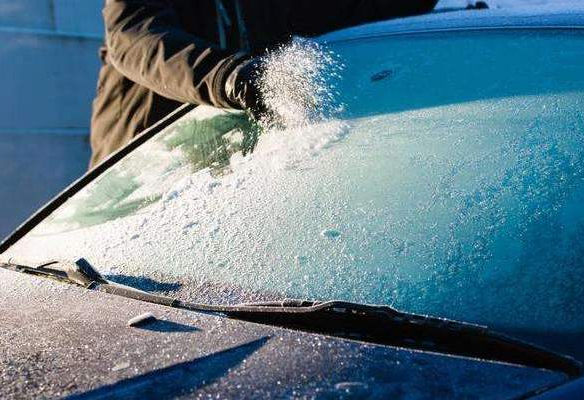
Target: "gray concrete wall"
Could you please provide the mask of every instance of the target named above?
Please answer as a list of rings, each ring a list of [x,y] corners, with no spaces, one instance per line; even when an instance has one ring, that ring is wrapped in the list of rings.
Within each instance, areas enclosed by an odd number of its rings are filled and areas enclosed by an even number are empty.
[[[0,81],[2,89],[0,93],[0,132],[17,132],[21,134],[64,130],[87,133],[90,119],[91,103],[95,91],[99,62],[97,56],[100,41],[81,37],[39,34],[34,32],[20,31],[8,32],[0,30],[0,72]]]
[[[0,0],[0,96],[0,236],[5,236],[37,209],[83,173],[86,168],[90,152],[88,139],[91,108],[99,66],[97,52],[102,40],[101,0]]]
[[[101,11],[104,0],[53,0],[54,8],[54,14],[55,28],[59,31],[76,33],[80,33],[86,35],[90,35],[103,36],[103,27]]]
[[[52,18],[52,4],[51,0],[0,0],[0,27],[8,27],[29,28],[46,29],[54,29],[54,24]]]
[[[48,200],[81,175],[86,168],[90,153],[86,135],[40,134],[2,134],[0,138],[0,232],[4,236],[21,223]]]

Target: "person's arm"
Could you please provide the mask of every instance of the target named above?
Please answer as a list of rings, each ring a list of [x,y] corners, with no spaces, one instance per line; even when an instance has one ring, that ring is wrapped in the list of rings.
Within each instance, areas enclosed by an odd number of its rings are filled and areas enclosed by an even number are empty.
[[[166,0],[107,0],[103,12],[106,31],[106,42],[108,49],[108,59],[117,70],[131,80],[165,97],[181,102],[199,104],[208,104],[221,107],[231,107],[235,106],[226,97],[224,86],[228,76],[241,62],[245,58],[245,54],[235,54],[222,50],[207,42],[182,30],[175,11]]]
[[[293,0],[289,17],[293,29],[299,34],[314,36],[335,30],[370,22],[427,13],[432,11],[439,0],[335,0],[334,5],[327,2],[316,2],[312,0]],[[315,8],[322,4],[326,4],[327,9],[315,11]]]

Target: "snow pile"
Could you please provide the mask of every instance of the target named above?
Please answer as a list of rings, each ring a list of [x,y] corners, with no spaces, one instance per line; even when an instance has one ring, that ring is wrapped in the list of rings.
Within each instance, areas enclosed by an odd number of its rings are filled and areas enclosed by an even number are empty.
[[[280,130],[272,128],[269,133],[262,138],[253,154],[249,157],[244,158],[239,154],[234,155],[231,160],[232,166],[236,171],[239,165],[244,164],[251,167],[258,163],[268,163],[276,170],[296,168],[309,158],[317,157],[325,149],[344,138],[349,131],[350,124],[342,120],[331,119],[308,125]]]

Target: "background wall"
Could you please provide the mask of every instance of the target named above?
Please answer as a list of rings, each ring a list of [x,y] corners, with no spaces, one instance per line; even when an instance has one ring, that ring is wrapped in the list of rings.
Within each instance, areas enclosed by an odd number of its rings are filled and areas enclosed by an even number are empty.
[[[102,0],[0,0],[0,236],[5,236],[39,207],[78,177],[86,170],[90,151],[88,138],[91,107],[99,68],[98,49],[102,41],[103,29],[101,17]]]

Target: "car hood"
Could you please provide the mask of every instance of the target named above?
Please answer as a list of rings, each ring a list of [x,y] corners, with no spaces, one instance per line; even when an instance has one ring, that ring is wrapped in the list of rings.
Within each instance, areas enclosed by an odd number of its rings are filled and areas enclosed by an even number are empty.
[[[400,398],[404,399],[457,398],[505,399],[564,382],[565,376],[547,371],[411,351],[271,327],[156,305],[107,294],[0,269],[0,398],[53,398],[67,396],[78,398],[149,398],[164,399],[205,397],[209,395],[230,398]],[[140,328],[127,326],[129,320],[145,312],[153,313],[157,320]]]

